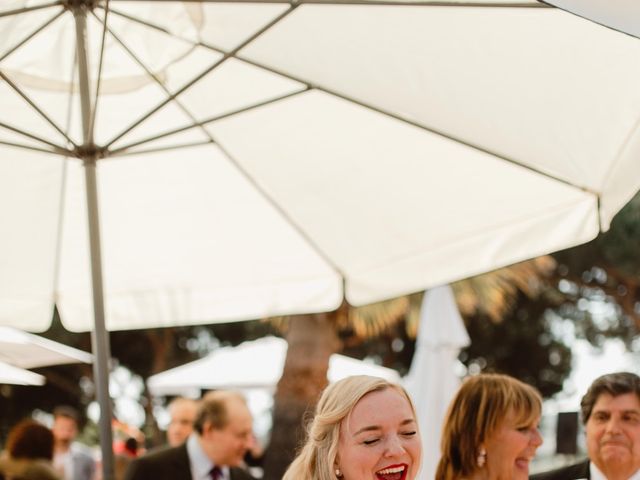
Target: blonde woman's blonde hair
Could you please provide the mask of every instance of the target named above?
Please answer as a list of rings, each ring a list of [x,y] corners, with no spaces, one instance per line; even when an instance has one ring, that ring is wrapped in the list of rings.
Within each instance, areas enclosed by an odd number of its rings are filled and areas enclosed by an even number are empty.
[[[449,407],[442,434],[441,445],[441,456],[436,473],[435,480],[453,480],[471,476],[478,468],[477,459],[481,445],[494,434],[509,413],[513,414],[517,426],[527,426],[537,422],[541,412],[542,400],[536,389],[510,376],[499,374],[482,374],[466,378]]]
[[[324,390],[316,407],[312,421],[307,426],[307,439],[299,454],[289,467],[281,480],[336,480],[335,469],[340,428],[342,421],[347,418],[360,399],[369,393],[391,389],[395,390],[407,399],[415,419],[415,408],[407,392],[400,386],[381,378],[369,376],[351,376],[330,385]]]

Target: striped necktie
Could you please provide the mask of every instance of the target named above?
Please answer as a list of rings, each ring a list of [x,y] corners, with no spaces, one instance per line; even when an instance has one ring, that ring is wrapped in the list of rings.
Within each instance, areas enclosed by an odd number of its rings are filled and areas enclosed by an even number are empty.
[[[216,466],[212,468],[210,472],[210,476],[212,480],[221,480],[222,478],[222,472],[220,468]]]

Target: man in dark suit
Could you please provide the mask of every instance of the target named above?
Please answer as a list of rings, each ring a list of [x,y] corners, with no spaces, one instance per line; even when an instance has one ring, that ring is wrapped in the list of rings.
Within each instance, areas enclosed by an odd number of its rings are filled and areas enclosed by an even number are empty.
[[[245,401],[241,395],[234,392],[215,391],[205,395],[200,404],[194,425],[195,430],[184,444],[156,451],[138,458],[131,463],[125,475],[126,480],[253,480],[252,476],[240,468],[244,456],[253,443],[252,418]]]
[[[586,436],[587,450],[589,459],[583,462],[549,472],[532,476],[532,480],[575,480],[579,479],[598,480],[640,480],[640,377],[632,373],[623,372],[604,375],[595,380],[581,401],[581,410]]]

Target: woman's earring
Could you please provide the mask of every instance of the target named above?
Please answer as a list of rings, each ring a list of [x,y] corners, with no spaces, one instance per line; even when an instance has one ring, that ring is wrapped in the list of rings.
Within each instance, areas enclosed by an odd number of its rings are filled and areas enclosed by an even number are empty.
[[[343,475],[340,469],[336,467],[335,472],[336,477],[341,478],[342,478]]]
[[[482,446],[481,448],[478,455],[476,461],[477,461],[477,465],[480,469],[481,468],[485,465],[486,461],[487,454],[485,449]]]

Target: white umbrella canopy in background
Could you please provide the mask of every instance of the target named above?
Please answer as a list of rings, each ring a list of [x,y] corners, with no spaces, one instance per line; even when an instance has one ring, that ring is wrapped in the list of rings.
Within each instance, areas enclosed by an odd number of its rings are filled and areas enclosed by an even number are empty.
[[[640,88],[640,40],[539,2],[498,0],[462,2],[377,0],[243,1],[7,0],[0,5],[0,323],[40,331],[49,326],[55,301],[63,324],[71,330],[94,330],[98,393],[104,411],[102,448],[109,448],[106,330],[206,323],[335,309],[343,300],[360,305],[432,287],[593,239],[640,187]]]
[[[283,371],[288,343],[283,339],[275,337],[266,337],[261,339],[245,342],[235,347],[225,347],[215,350],[204,358],[189,363],[154,375],[147,379],[147,385],[151,394],[157,396],[170,396],[179,395],[199,399],[203,390],[224,389],[240,390],[244,393],[254,417],[254,428],[263,446],[269,436],[272,425],[271,410],[275,389]],[[395,370],[338,354],[333,354],[330,358],[327,376],[329,382],[334,382],[351,375],[369,375],[381,377],[396,383],[400,382],[400,376]]]
[[[424,296],[420,314],[420,321],[416,343],[416,349],[409,372],[403,381],[405,387],[411,395],[415,404],[423,446],[423,461],[419,479],[433,479],[440,456],[440,443],[442,426],[448,407],[460,384],[460,378],[456,368],[459,364],[458,357],[460,350],[471,343],[458,308],[450,285],[445,285],[428,290]]]
[[[46,380],[44,376],[25,369],[73,363],[92,363],[92,355],[88,353],[51,340],[10,327],[0,326],[0,384],[32,385],[39,386],[43,385]]]
[[[45,377],[41,375],[9,364],[4,362],[0,361],[0,384],[26,385],[33,386],[40,386],[45,384]]]
[[[287,347],[287,342],[283,339],[275,337],[266,337],[258,340],[245,342],[235,347],[225,347],[215,350],[206,357],[149,377],[147,381],[148,388],[152,395],[161,396],[177,395],[192,396],[199,396],[202,389],[210,390],[217,389],[263,389],[274,391],[283,371]],[[369,375],[381,377],[396,383],[400,380],[398,371],[338,354],[333,354],[330,359],[327,377],[331,383],[352,375]]]
[[[25,369],[56,365],[75,363],[92,363],[92,355],[88,353],[51,340],[10,327],[0,326],[0,361],[18,367]]]

